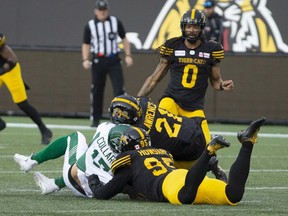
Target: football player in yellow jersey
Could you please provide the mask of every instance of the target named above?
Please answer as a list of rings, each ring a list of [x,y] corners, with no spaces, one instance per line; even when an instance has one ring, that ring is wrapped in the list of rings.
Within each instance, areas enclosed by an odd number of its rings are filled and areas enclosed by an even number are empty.
[[[14,103],[28,116],[36,123],[42,135],[41,144],[49,144],[52,134],[51,130],[46,127],[37,111],[28,101],[26,92],[25,85],[22,78],[20,65],[18,61],[17,57],[13,51],[6,43],[6,39],[4,35],[0,33],[0,88],[4,84],[6,85],[12,97]],[[6,126],[5,122],[0,118],[0,130],[3,130]]]
[[[256,141],[258,132],[265,121],[265,117],[252,122],[246,130],[239,132],[237,136],[241,145],[239,153],[230,170],[229,179],[228,184],[216,179],[212,179],[206,176],[206,172],[210,158],[218,150],[225,147],[229,147],[230,143],[219,135],[214,137],[209,143],[196,163],[190,170],[182,169],[176,169],[173,164],[173,158],[168,151],[161,149],[150,147],[150,138],[147,132],[143,128],[132,127],[128,128],[120,137],[120,142],[115,143],[108,142],[112,149],[119,154],[111,165],[111,169],[114,174],[113,179],[103,186],[93,178],[92,190],[95,198],[100,199],[108,199],[123,191],[126,185],[132,186],[137,192],[150,201],[161,202],[169,202],[172,204],[201,204],[224,205],[237,205],[241,200],[244,194],[245,186],[249,173],[251,156],[254,145]]]
[[[176,115],[191,117],[199,116],[205,118],[204,110],[204,100],[209,81],[214,89],[218,91],[223,90],[230,90],[234,88],[233,80],[223,80],[221,76],[219,64],[224,57],[223,46],[214,41],[205,41],[204,29],[206,22],[206,18],[202,11],[195,9],[186,11],[180,21],[182,36],[169,39],[162,45],[158,49],[160,56],[159,63],[152,75],[147,78],[137,96],[146,96],[153,91],[155,87],[170,70],[170,80],[168,86],[165,91],[159,104],[159,107],[167,110]],[[206,143],[208,143],[211,139],[207,121],[205,119],[202,123],[202,127],[205,135]]]

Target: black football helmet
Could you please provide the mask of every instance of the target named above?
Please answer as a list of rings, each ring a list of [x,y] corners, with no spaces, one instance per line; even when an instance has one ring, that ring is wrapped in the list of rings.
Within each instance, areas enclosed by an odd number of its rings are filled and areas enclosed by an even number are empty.
[[[121,136],[120,139],[119,146],[117,146],[117,150],[120,152],[123,152],[131,150],[136,150],[149,146],[151,146],[151,139],[149,135],[146,130],[143,129],[138,127],[131,126],[131,127],[126,130]]]
[[[111,121],[115,124],[129,124],[133,125],[137,123],[141,117],[142,115],[142,109],[140,103],[135,97],[128,95],[122,95],[115,97],[112,101],[110,105],[109,112]]]
[[[206,23],[206,18],[203,12],[199,10],[195,9],[193,9],[185,12],[182,17],[180,22],[180,26],[182,33],[183,38],[187,39],[189,43],[194,43],[198,40],[203,38],[204,36],[204,30]],[[185,30],[186,23],[187,24],[200,26],[200,32],[198,36],[194,38],[190,38],[190,37],[186,35]]]

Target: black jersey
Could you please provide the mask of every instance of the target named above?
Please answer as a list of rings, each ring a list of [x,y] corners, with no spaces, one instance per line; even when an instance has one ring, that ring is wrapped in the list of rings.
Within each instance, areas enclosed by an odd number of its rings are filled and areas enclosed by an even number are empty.
[[[3,58],[0,54],[0,68],[4,66],[3,65],[7,62],[7,59]]]
[[[125,175],[125,169],[129,169],[129,172],[126,171],[130,175],[128,182],[132,186],[134,190],[141,194],[146,198],[151,201],[165,201],[162,191],[162,184],[164,179],[171,171],[176,169],[174,166],[173,159],[172,155],[167,152],[166,150],[153,148],[142,148],[144,149],[130,151],[120,154],[112,164],[111,169],[115,176],[120,175]]]
[[[224,57],[224,51],[221,45],[213,41],[207,41],[203,40],[200,46],[195,49],[187,48],[182,37],[178,37],[167,40],[159,49],[161,57],[162,57],[168,60],[170,65],[170,80],[168,86],[165,91],[163,97],[172,97],[179,106],[186,110],[192,111],[204,108],[204,101],[212,66],[220,62]]]
[[[157,107],[148,97],[141,97],[139,98],[142,109],[142,117],[137,125],[134,125],[144,129],[148,132],[151,138],[151,142],[153,147],[160,148],[167,150],[172,154],[175,160],[180,161],[189,161],[196,160],[201,154],[205,148],[206,144],[201,125],[203,118],[199,117],[188,118],[186,117],[176,116],[165,110]]]

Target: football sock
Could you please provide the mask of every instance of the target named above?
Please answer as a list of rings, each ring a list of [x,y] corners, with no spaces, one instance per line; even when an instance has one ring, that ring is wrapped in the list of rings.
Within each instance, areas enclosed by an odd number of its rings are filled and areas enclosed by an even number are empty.
[[[18,103],[17,104],[20,109],[28,116],[29,116],[32,120],[38,127],[41,132],[41,133],[47,130],[47,129],[40,116],[36,109],[28,103],[28,100],[25,100],[25,101]]]
[[[66,187],[66,185],[64,181],[64,179],[62,176],[54,179],[55,184],[59,187],[59,189]]]
[[[36,160],[38,163],[39,164],[49,160],[58,158],[64,155],[67,147],[67,140],[68,136],[62,136],[64,137],[59,138],[52,142],[48,145],[42,150],[32,155],[31,159],[34,160]]]
[[[195,199],[197,191],[199,186],[203,180],[205,178],[211,156],[209,154],[207,149],[206,149],[194,165],[188,172],[186,176],[185,183],[185,184],[179,192],[178,196],[179,200],[182,204],[192,204]]]
[[[226,194],[229,200],[233,203],[239,202],[242,198],[244,193],[245,188],[245,184],[248,178],[250,168],[250,164],[251,156],[253,148],[253,144],[249,141],[245,142],[243,142],[242,146],[238,155],[235,161],[231,167],[230,170],[228,184],[226,187]]]

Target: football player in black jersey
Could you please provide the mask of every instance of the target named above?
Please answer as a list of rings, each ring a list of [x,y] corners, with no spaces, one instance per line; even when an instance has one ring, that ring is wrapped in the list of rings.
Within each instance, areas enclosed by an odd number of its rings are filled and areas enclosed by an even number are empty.
[[[114,174],[112,180],[103,186],[94,180],[93,185],[93,192],[96,199],[108,199],[123,191],[126,185],[132,186],[137,192],[150,201],[161,202],[169,202],[173,204],[201,204],[224,205],[237,205],[241,200],[244,194],[245,184],[249,174],[251,154],[260,128],[265,121],[264,117],[251,123],[247,129],[238,133],[237,137],[241,144],[240,151],[230,170],[229,179],[228,184],[216,179],[212,179],[206,176],[206,170],[211,156],[219,149],[225,147],[229,147],[230,143],[228,142],[219,135],[214,137],[203,152],[197,162],[190,170],[182,169],[176,169],[173,164],[173,159],[167,150],[150,147],[150,138],[147,132],[143,128],[132,127],[128,128],[121,136],[117,146],[109,141],[109,144],[114,151],[120,153],[112,164],[111,169]]]
[[[233,80],[222,80],[219,64],[224,57],[223,46],[214,41],[205,41],[204,30],[206,22],[206,18],[203,13],[195,8],[184,13],[181,19],[180,26],[181,26],[182,36],[170,39],[158,48],[160,55],[159,63],[152,75],[147,78],[137,96],[147,96],[170,70],[170,81],[160,101],[159,107],[168,110],[174,114],[189,117],[193,117],[197,116],[205,118],[204,110],[204,101],[209,79],[212,86],[215,90],[230,90],[234,88]],[[202,122],[202,126],[205,135],[206,143],[210,142],[211,137],[206,119]]]
[[[173,155],[175,162],[175,166],[178,168],[182,168],[189,169],[200,156],[205,148],[206,144],[201,123],[205,119],[201,117],[194,117],[190,118],[174,115],[165,109],[159,108],[147,97],[142,97],[136,98],[129,95],[121,95],[114,98],[111,103],[109,110],[111,121],[116,124],[122,123],[123,124],[130,124],[145,129],[149,134],[151,138],[153,147],[160,148],[167,150]],[[226,182],[227,181],[227,177],[225,173],[218,165],[218,161],[216,157],[212,157],[209,168],[218,180],[220,179]]]

